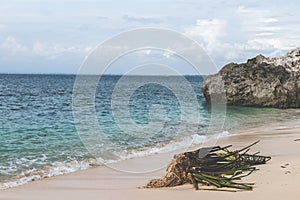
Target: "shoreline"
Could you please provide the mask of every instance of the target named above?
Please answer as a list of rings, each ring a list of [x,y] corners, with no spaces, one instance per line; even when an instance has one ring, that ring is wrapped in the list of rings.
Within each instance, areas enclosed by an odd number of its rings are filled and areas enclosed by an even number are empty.
[[[230,127],[224,126],[224,131],[221,133],[213,135],[200,135],[196,134],[172,140],[167,142],[159,143],[154,146],[145,147],[125,152],[121,155],[120,160],[112,160],[109,163],[123,162],[124,160],[140,158],[171,151],[169,158],[171,159],[174,154],[183,152],[200,148],[202,143],[207,140],[207,146],[214,146],[215,137],[227,137],[228,135],[239,134],[244,134],[245,129],[253,130],[257,127],[265,126],[263,124],[271,123],[275,126],[279,126],[282,121],[286,123],[289,121],[297,119],[300,115],[299,111],[294,109],[280,110],[275,110],[269,110],[269,112],[265,113],[267,118],[263,121],[257,120],[245,122],[241,124]],[[87,158],[83,160],[67,162],[58,162],[53,165],[47,165],[42,168],[33,168],[26,171],[17,177],[10,179],[4,179],[0,184],[0,191],[27,184],[30,182],[67,174],[71,174],[82,170],[86,170],[98,166],[106,165],[94,158]],[[278,116],[280,116],[284,119],[279,119]],[[195,148],[190,148],[191,146]]]
[[[248,128],[241,133],[237,131],[230,135],[219,139],[217,145],[225,145],[232,144],[234,149],[243,147],[259,139],[260,143],[251,148],[253,152],[260,151],[261,155],[271,156],[273,159],[264,165],[258,166],[260,170],[250,176],[245,178],[244,182],[255,182],[254,190],[250,192],[240,192],[229,194],[225,192],[205,191],[195,191],[192,185],[187,185],[171,188],[149,189],[138,189],[139,186],[143,186],[151,179],[161,177],[164,173],[167,164],[169,163],[171,154],[165,153],[161,153],[149,156],[126,160],[119,163],[112,164],[111,166],[125,171],[146,172],[146,169],[160,169],[155,171],[147,173],[126,173],[111,169],[106,166],[100,166],[68,174],[31,182],[24,185],[0,191],[0,199],[51,199],[58,198],[78,200],[83,198],[96,199],[141,199],[167,199],[172,198],[176,199],[185,198],[197,199],[201,198],[224,199],[228,198],[233,199],[281,199],[285,198],[292,199],[298,199],[300,183],[300,141],[294,141],[300,138],[300,120],[276,122],[276,126],[267,124],[260,126]]]

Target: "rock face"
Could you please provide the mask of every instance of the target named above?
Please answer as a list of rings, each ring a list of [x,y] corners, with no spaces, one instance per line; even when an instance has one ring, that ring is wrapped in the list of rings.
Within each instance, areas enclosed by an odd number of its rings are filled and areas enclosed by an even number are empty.
[[[245,63],[240,64],[232,63],[225,65],[217,74],[208,76],[204,81],[202,90],[207,102],[211,102],[213,100],[211,97],[216,94],[220,93],[221,89],[216,86],[216,82],[221,77],[224,83],[224,91],[226,94],[227,105],[234,105],[264,107],[289,108],[300,108],[300,48],[297,48],[282,56],[274,58],[267,58],[262,55],[259,55],[254,58],[250,59]]]

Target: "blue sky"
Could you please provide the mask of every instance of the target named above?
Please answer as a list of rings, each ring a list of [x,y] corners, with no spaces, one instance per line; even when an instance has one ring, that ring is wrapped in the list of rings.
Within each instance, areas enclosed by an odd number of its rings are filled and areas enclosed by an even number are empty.
[[[0,2],[0,73],[76,73],[85,57],[100,43],[108,38],[121,32],[136,28],[153,27],[173,29],[197,41],[208,53],[219,68],[230,62],[242,62],[249,58],[261,53],[267,56],[275,56],[286,53],[287,51],[300,46],[300,2],[295,0],[285,1],[259,1],[249,0],[243,1],[221,0],[148,0],[127,1],[89,0],[52,0],[48,1],[36,0],[11,0]],[[112,73],[119,73],[117,66]],[[150,56],[148,51],[144,57]]]

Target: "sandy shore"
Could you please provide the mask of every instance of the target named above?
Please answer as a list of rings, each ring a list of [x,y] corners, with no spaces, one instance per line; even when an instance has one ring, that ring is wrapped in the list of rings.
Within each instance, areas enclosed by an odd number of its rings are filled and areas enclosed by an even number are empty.
[[[253,147],[253,152],[260,151],[262,155],[268,155],[272,156],[272,160],[266,165],[258,166],[260,170],[254,174],[244,179],[245,182],[254,182],[255,186],[254,191],[246,192],[238,192],[234,193],[209,191],[195,191],[191,185],[186,185],[173,188],[153,189],[138,189],[138,187],[146,184],[148,180],[162,176],[164,173],[164,169],[170,159],[170,154],[162,154],[124,161],[113,166],[120,169],[138,172],[159,168],[163,168],[154,172],[142,173],[126,173],[114,170],[104,166],[94,168],[84,171],[80,171],[72,174],[55,177],[37,181],[18,187],[0,191],[0,199],[7,200],[13,199],[32,200],[56,200],[60,199],[69,200],[79,200],[86,199],[90,200],[99,199],[169,199],[204,199],[223,200],[228,199],[232,200],[237,199],[249,200],[268,199],[279,199],[298,200],[300,197],[300,141],[294,141],[300,138],[300,120],[280,122],[275,125],[268,125],[252,128],[245,128],[245,131],[220,139],[217,144],[222,145],[233,144],[236,149],[247,145],[257,140],[262,140],[259,144]]]

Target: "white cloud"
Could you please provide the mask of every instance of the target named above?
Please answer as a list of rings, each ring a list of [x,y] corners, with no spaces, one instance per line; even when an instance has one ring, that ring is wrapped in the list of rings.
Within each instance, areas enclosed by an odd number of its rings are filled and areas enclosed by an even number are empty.
[[[17,41],[17,39],[11,36],[8,36],[1,45],[2,49],[5,49],[15,54],[15,53],[26,52],[28,51],[28,47],[27,46],[22,44]]]
[[[255,30],[260,31],[268,31],[273,32],[281,30],[282,28],[278,26],[260,26],[262,27],[257,27],[257,29]]]
[[[261,50],[278,49],[284,49],[284,46],[280,40],[281,39],[276,39],[270,38],[272,39],[265,38],[261,38],[257,37],[257,38],[252,39],[247,42],[248,48],[250,49]]]
[[[235,44],[231,44],[227,42],[224,42],[223,39],[227,34],[227,25],[226,21],[219,19],[200,19],[202,20],[197,20],[196,24],[190,28],[186,29],[185,33],[189,36],[190,36],[196,39],[199,38],[202,40],[200,44],[209,55],[213,57],[215,56],[222,57],[226,59],[233,59],[237,57],[239,57],[238,56]]]
[[[197,20],[196,24],[190,28],[186,29],[186,34],[196,39],[200,37],[203,40],[199,43],[209,55],[215,59],[219,59],[231,61],[240,59],[241,52],[254,49],[259,45],[254,46],[252,43],[248,44],[248,41],[239,41],[237,37],[233,43],[225,39],[230,38],[230,35],[228,23],[224,20],[218,19],[200,19],[202,20]]]
[[[271,12],[274,10],[260,9],[255,7],[251,7],[239,6],[237,9],[237,13],[241,22],[241,32],[247,34],[247,40],[244,45],[248,49],[259,51],[267,50],[274,52],[280,50],[290,50],[290,49],[300,45],[299,39],[288,39],[295,34],[287,30],[286,27],[287,24],[283,23],[282,19],[278,13]],[[276,14],[276,17],[273,15]],[[300,29],[297,30],[300,31]]]
[[[279,20],[275,18],[262,18],[257,21],[259,21],[265,23],[272,23],[279,22]]]
[[[199,19],[201,20],[197,20],[196,25],[193,27],[187,30],[187,33],[191,35],[199,36],[203,37],[204,41],[205,41],[208,43],[215,41],[221,34],[222,36],[222,29],[224,26],[224,22],[218,19]]]
[[[272,55],[282,51],[291,49],[291,40],[287,42],[287,38],[283,34],[279,34],[282,29],[277,18],[268,16],[273,14],[266,10],[256,10],[244,7],[239,7],[238,11],[241,15],[237,20],[239,24],[237,24],[233,27],[223,19],[201,19],[196,21],[196,24],[186,29],[185,34],[199,40],[206,52],[215,59],[231,62],[234,61],[244,61],[248,58],[256,55],[259,53],[266,53],[267,55]],[[239,36],[236,38],[232,38],[231,33],[233,33]],[[294,45],[299,45],[299,42],[294,42]]]
[[[123,19],[129,22],[135,22],[143,24],[155,24],[162,23],[165,16],[145,16],[145,14],[139,15],[131,15],[125,14],[127,15],[123,15],[122,19]]]
[[[216,19],[199,19],[194,26],[187,29],[186,32],[187,35],[192,36],[201,37],[206,44],[206,48],[210,50],[214,49],[214,48],[219,41],[218,41],[222,36],[226,35],[226,23],[224,20]]]
[[[260,33],[256,33],[255,35],[256,37],[267,36],[271,36],[275,34],[271,32],[262,32]]]
[[[47,59],[54,59],[60,56],[62,56],[66,54],[66,53],[78,55],[82,54],[86,54],[92,50],[92,47],[88,46],[82,47],[68,46],[56,43],[57,44],[53,43],[49,44],[41,42],[38,41],[31,45],[26,45],[18,41],[15,37],[11,36],[8,36],[0,45],[0,50],[4,53],[8,55],[10,54],[14,56],[16,55],[21,56],[41,56]]]
[[[89,53],[87,52],[91,51],[92,47],[81,47],[69,46],[65,46],[61,44],[48,44],[37,41],[33,45],[32,50],[34,54],[39,55],[45,56],[51,59],[64,55],[66,53],[77,54],[84,53]]]
[[[168,59],[172,57],[173,55],[174,57],[174,53],[169,51],[165,51],[163,54],[164,57]]]
[[[151,54],[151,50],[146,50],[143,52],[147,55],[150,55]]]
[[[237,11],[238,13],[245,14],[255,15],[256,14],[262,14],[269,13],[269,10],[263,9],[254,8],[243,6],[238,6]]]
[[[237,12],[242,13],[250,13],[251,11],[250,10],[245,8],[245,6],[239,6],[238,5]]]
[[[271,16],[274,14],[269,10],[264,9],[252,8],[251,7],[247,8],[244,6],[239,6],[237,9],[237,17],[241,23],[241,31],[250,32],[248,33],[255,32],[259,32],[257,31],[264,32],[270,31],[272,32],[281,30],[281,28],[279,25],[279,20],[276,18]]]

